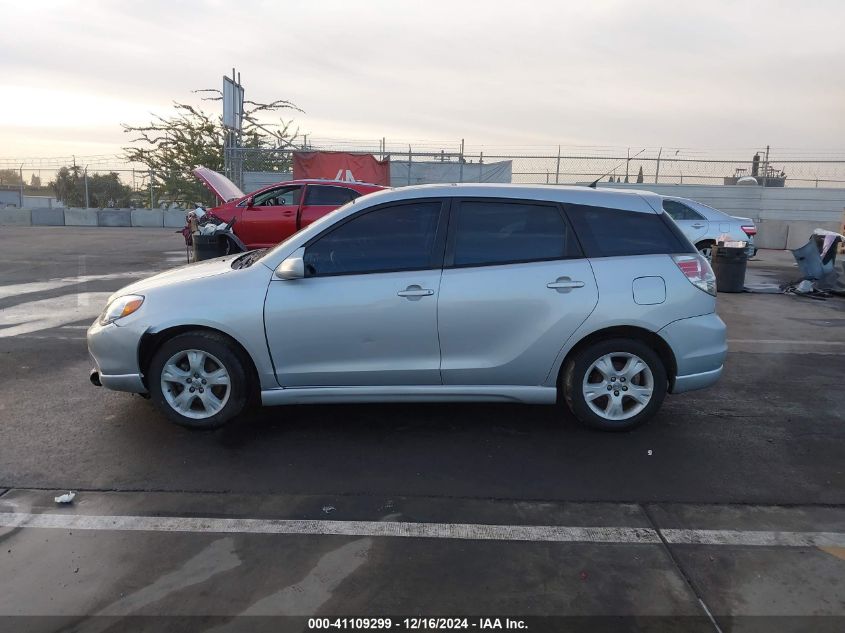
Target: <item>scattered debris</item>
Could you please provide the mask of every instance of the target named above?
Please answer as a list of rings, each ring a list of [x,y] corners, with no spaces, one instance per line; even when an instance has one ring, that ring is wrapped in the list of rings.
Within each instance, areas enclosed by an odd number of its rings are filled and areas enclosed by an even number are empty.
[[[54,501],[59,504],[68,504],[72,503],[76,495],[75,492],[70,491],[65,494],[60,495],[54,498]]]
[[[650,449],[647,450],[647,455],[650,456],[654,455],[653,454],[653,451]]]
[[[337,509],[333,506],[331,505],[327,505],[322,507],[322,509],[323,513],[328,514],[329,514]]]
[[[836,260],[836,245],[845,239],[843,235],[822,229],[815,229],[807,243],[792,252],[803,278],[783,285],[781,290],[785,294],[794,294],[814,299],[823,300],[833,295],[845,296],[845,286],[835,266]],[[842,264],[843,272],[845,274],[845,264]]]

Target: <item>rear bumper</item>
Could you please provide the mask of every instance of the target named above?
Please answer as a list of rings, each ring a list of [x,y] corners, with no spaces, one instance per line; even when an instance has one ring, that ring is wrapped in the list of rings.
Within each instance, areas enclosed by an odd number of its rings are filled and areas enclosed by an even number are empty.
[[[676,360],[676,376],[670,388],[670,393],[678,393],[707,387],[716,382],[721,375],[727,352],[726,327],[724,322],[714,313],[674,321],[657,332],[670,345]]]
[[[717,369],[697,374],[690,374],[676,377],[670,393],[676,394],[708,387],[715,383],[721,376],[724,367],[720,365]]]

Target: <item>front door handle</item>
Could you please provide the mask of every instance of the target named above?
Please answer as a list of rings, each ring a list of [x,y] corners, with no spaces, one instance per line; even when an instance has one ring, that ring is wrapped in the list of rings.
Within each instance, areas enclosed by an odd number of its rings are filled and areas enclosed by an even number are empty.
[[[699,223],[697,224],[692,224],[691,226],[694,228],[703,228],[704,226],[704,224]]]
[[[547,283],[547,288],[553,289],[560,293],[565,293],[569,292],[573,289],[584,287],[585,283],[582,281],[573,280],[567,276],[560,277],[554,282]]]
[[[401,297],[404,297],[410,300],[415,301],[425,296],[430,296],[434,294],[434,291],[430,289],[425,289],[418,285],[414,284],[409,286],[404,290],[400,291],[396,294]]]

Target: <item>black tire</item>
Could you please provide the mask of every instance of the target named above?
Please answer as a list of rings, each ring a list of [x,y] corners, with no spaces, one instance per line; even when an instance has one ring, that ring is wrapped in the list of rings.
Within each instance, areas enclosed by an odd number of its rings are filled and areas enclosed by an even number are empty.
[[[696,250],[709,261],[712,261],[712,249],[715,248],[715,241],[711,240],[707,240],[700,242],[695,245]],[[710,256],[708,257],[704,249],[710,249]]]
[[[218,428],[238,415],[245,409],[250,399],[247,363],[242,356],[242,352],[234,346],[232,342],[224,336],[213,332],[201,331],[194,331],[178,335],[164,342],[155,352],[151,360],[147,374],[148,387],[152,402],[169,420],[182,426],[198,429],[209,429]],[[197,350],[212,355],[225,369],[229,377],[229,386],[228,398],[221,409],[209,417],[196,418],[181,414],[170,404],[162,390],[161,377],[164,366],[176,353],[187,350]],[[198,406],[194,400],[193,405]]]
[[[666,370],[658,354],[641,340],[617,338],[599,341],[578,352],[576,356],[568,361],[562,376],[562,388],[565,400],[569,408],[578,420],[587,426],[606,431],[629,431],[648,421],[659,409],[667,393],[668,385]],[[634,354],[647,365],[652,374],[653,382],[651,399],[640,411],[631,417],[621,420],[611,420],[596,413],[587,402],[583,392],[583,384],[587,372],[597,359],[612,353]],[[629,408],[633,405],[632,398],[621,397]],[[601,397],[596,399],[601,406]]]

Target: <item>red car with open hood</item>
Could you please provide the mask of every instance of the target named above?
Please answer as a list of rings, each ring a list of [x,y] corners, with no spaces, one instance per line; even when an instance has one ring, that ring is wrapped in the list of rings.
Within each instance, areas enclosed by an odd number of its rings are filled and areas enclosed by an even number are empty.
[[[228,222],[235,218],[234,233],[249,249],[272,247],[312,222],[354,199],[372,192],[383,190],[383,186],[365,183],[330,180],[294,180],[275,184],[246,195],[230,180],[221,174],[204,167],[198,167],[192,172],[224,203],[208,211]]]

